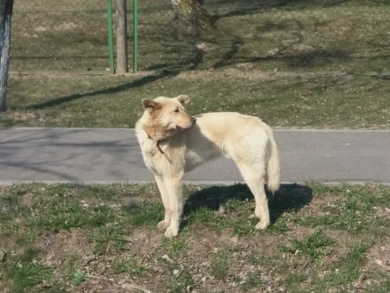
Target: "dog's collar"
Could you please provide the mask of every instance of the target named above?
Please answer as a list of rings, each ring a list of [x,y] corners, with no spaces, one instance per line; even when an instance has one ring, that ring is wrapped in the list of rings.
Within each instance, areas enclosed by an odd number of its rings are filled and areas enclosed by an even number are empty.
[[[157,140],[156,143],[156,145],[158,149],[161,154],[164,154],[164,151],[161,149],[160,144],[163,140]],[[148,138],[152,140],[154,139],[148,134],[147,133]]]

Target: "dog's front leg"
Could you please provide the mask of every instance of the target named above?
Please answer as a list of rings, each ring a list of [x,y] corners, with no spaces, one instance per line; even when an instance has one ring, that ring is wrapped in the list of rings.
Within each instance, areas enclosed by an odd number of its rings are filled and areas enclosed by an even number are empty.
[[[155,175],[155,180],[157,184],[162,200],[163,206],[164,206],[165,214],[164,219],[158,223],[157,227],[161,229],[166,229],[169,227],[171,218],[171,211],[170,207],[169,198],[165,184],[164,180],[161,176]]]
[[[183,208],[183,197],[182,186],[183,174],[179,174],[169,178],[165,178],[164,182],[168,196],[170,208],[171,213],[170,224],[166,231],[165,236],[168,237],[173,237],[178,235],[181,219]]]

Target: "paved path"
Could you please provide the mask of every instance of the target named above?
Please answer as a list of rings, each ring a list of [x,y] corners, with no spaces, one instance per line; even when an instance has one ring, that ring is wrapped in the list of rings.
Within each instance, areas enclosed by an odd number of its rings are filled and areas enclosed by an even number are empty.
[[[152,177],[144,165],[134,132],[130,129],[90,129],[0,128],[0,183],[4,184],[25,181],[97,183],[116,182],[142,182],[151,181]],[[282,182],[302,182],[312,180],[324,182],[342,181],[369,181],[390,183],[390,131],[297,130],[276,130],[275,134],[281,155]],[[202,166],[186,175],[186,181],[198,183],[227,183],[243,181],[234,163],[228,160],[220,159]]]

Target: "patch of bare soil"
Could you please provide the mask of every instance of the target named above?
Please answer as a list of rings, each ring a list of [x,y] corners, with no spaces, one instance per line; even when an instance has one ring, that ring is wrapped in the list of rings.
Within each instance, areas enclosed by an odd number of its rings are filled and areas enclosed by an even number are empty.
[[[88,244],[87,236],[84,230],[80,229],[74,229],[70,231],[63,230],[57,233],[52,234],[48,234],[39,238],[38,242],[35,245],[39,252],[39,257],[43,265],[52,267],[60,265],[65,258],[70,255],[76,255],[80,257],[80,260],[87,261],[91,257],[93,248],[89,242]]]
[[[164,269],[160,263],[164,254],[161,248],[163,237],[163,233],[155,229],[147,228],[136,228],[126,239],[126,249],[119,251],[113,255],[104,255],[89,257],[85,263],[84,268],[87,274],[85,282],[72,289],[72,292],[144,292],[163,292],[160,288],[165,288],[169,285],[170,277],[164,277]],[[145,269],[145,274],[140,276],[134,277],[125,272],[119,273],[115,270],[119,261],[125,261],[130,258],[135,261],[137,265],[142,265]]]
[[[301,241],[309,236],[315,232],[316,230],[315,228],[300,226],[296,226],[293,230],[289,231],[286,233],[288,238],[291,239],[295,239]]]
[[[38,113],[28,112],[20,112],[7,111],[5,114],[4,112],[4,116],[8,118],[20,121],[33,120],[37,119],[40,117],[36,114]]]
[[[164,245],[163,232],[150,228],[137,228],[126,239],[126,250],[121,251],[115,256],[99,256],[88,263],[87,268],[89,276],[86,281],[75,288],[74,292],[172,292],[173,288],[180,288],[178,292],[213,292],[217,289],[224,292],[243,292],[242,286],[250,279],[259,279],[259,284],[256,288],[247,292],[282,292],[282,278],[276,273],[276,268],[249,261],[249,255],[255,252],[259,258],[270,257],[270,246],[284,236],[276,235],[255,234],[247,237],[237,237],[225,232],[218,232],[203,228],[196,231],[194,236],[186,240],[186,246],[183,250],[175,251]],[[116,261],[129,259],[129,255],[138,264],[142,264],[146,269],[144,274],[140,276],[131,276],[126,273],[118,273],[114,270]],[[221,249],[225,251],[228,258],[227,262],[221,265],[223,270],[226,270],[226,277],[218,279],[213,272],[213,260]],[[193,279],[194,285],[187,285],[186,280],[188,277]]]
[[[386,207],[383,207],[377,206],[373,208],[374,210],[374,214],[377,218],[381,218],[390,219],[390,208]]]
[[[276,249],[275,244],[280,235],[267,235],[260,233],[245,237],[234,236],[227,232],[218,232],[207,229],[199,229],[196,233],[194,237],[187,242],[188,248],[184,254],[187,256],[180,258],[185,261],[177,262],[173,259],[172,264],[178,267],[185,267],[190,273],[195,283],[191,292],[210,292],[216,289],[226,292],[242,292],[242,286],[251,278],[257,278],[261,284],[255,290],[250,292],[277,292],[281,287],[281,277],[276,273],[275,269],[259,264],[255,264],[249,261],[250,255],[255,254],[255,258],[263,259],[270,256]],[[225,251],[227,259],[225,266],[227,277],[220,279],[213,273],[214,259],[221,251]],[[223,267],[225,265],[219,264]]]
[[[11,186],[1,185],[0,186],[0,192],[2,193],[6,193],[10,191],[11,190]]]
[[[19,254],[23,252],[24,250],[23,246],[17,244],[16,239],[13,237],[8,236],[0,239],[0,260],[1,258],[4,262],[5,260],[5,258],[9,256],[8,253],[12,253]]]
[[[313,197],[312,201],[305,207],[306,212],[316,216],[322,216],[330,214],[330,212],[326,211],[324,211],[324,208],[329,207],[333,207],[336,201],[337,201],[337,197],[331,196],[327,196],[327,194],[324,194],[324,195]]]
[[[250,289],[245,292],[286,292],[283,278],[278,272],[279,264],[287,265],[290,272],[299,274],[310,270],[310,260],[302,254],[297,258],[294,254],[279,252],[277,245],[289,245],[291,239],[301,240],[312,234],[316,229],[298,226],[294,230],[284,234],[272,234],[265,232],[258,232],[248,236],[236,236],[228,231],[216,231],[201,227],[191,231],[191,237],[172,240],[173,245],[177,241],[185,241],[185,248],[177,250],[173,249],[164,242],[163,232],[153,228],[142,227],[134,229],[125,239],[125,249],[109,255],[96,255],[92,254],[93,244],[87,242],[85,231],[78,229],[47,235],[36,244],[43,264],[52,267],[58,267],[62,260],[71,254],[79,256],[81,261],[80,268],[86,272],[86,280],[77,286],[70,284],[70,280],[65,280],[66,285],[71,287],[71,292],[172,292],[173,288],[180,288],[178,292],[213,292],[217,289],[226,293],[244,292],[245,283],[258,281],[254,289]],[[338,244],[332,247],[338,251],[329,255],[344,255],[348,253],[348,248],[359,241],[342,231],[325,230],[324,232]],[[145,268],[144,273],[139,275],[132,275],[127,272],[118,272],[116,268],[119,261],[123,261],[131,259],[137,264]],[[383,269],[390,265],[390,246],[383,246],[372,249],[370,259],[375,260],[381,260]],[[216,257],[225,252],[226,261],[216,265],[227,272],[224,277],[217,277],[214,271]],[[192,279],[194,284],[190,285],[185,283],[188,278]],[[337,261],[337,259],[324,259],[325,262]],[[373,266],[378,266],[378,262],[372,261]],[[310,289],[310,279],[306,284]]]
[[[164,236],[164,232],[156,229],[148,228],[138,228],[134,230],[132,234],[128,236],[126,240],[128,241],[127,247],[132,254],[136,254],[145,258],[150,259],[159,248],[161,246]]]
[[[65,118],[71,117],[70,116],[70,115],[64,112],[60,112],[56,110],[55,110],[32,112],[20,111],[22,112],[15,111],[11,111],[11,110],[4,113],[4,117],[18,121],[27,121],[32,120],[41,123],[47,121],[45,120],[49,120],[53,122],[58,122]]]
[[[25,193],[22,197],[21,195],[20,202],[21,204],[29,208],[30,209],[32,208],[33,204],[34,195],[32,193],[28,192],[29,193]]]
[[[390,238],[383,240],[380,244],[375,245],[370,249],[368,257],[370,267],[380,271],[388,273],[390,278]]]

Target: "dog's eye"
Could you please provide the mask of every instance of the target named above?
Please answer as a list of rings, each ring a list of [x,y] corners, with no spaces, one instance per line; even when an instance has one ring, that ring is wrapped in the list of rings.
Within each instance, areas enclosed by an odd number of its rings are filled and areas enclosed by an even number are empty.
[[[179,113],[179,109],[175,109],[174,112]]]

